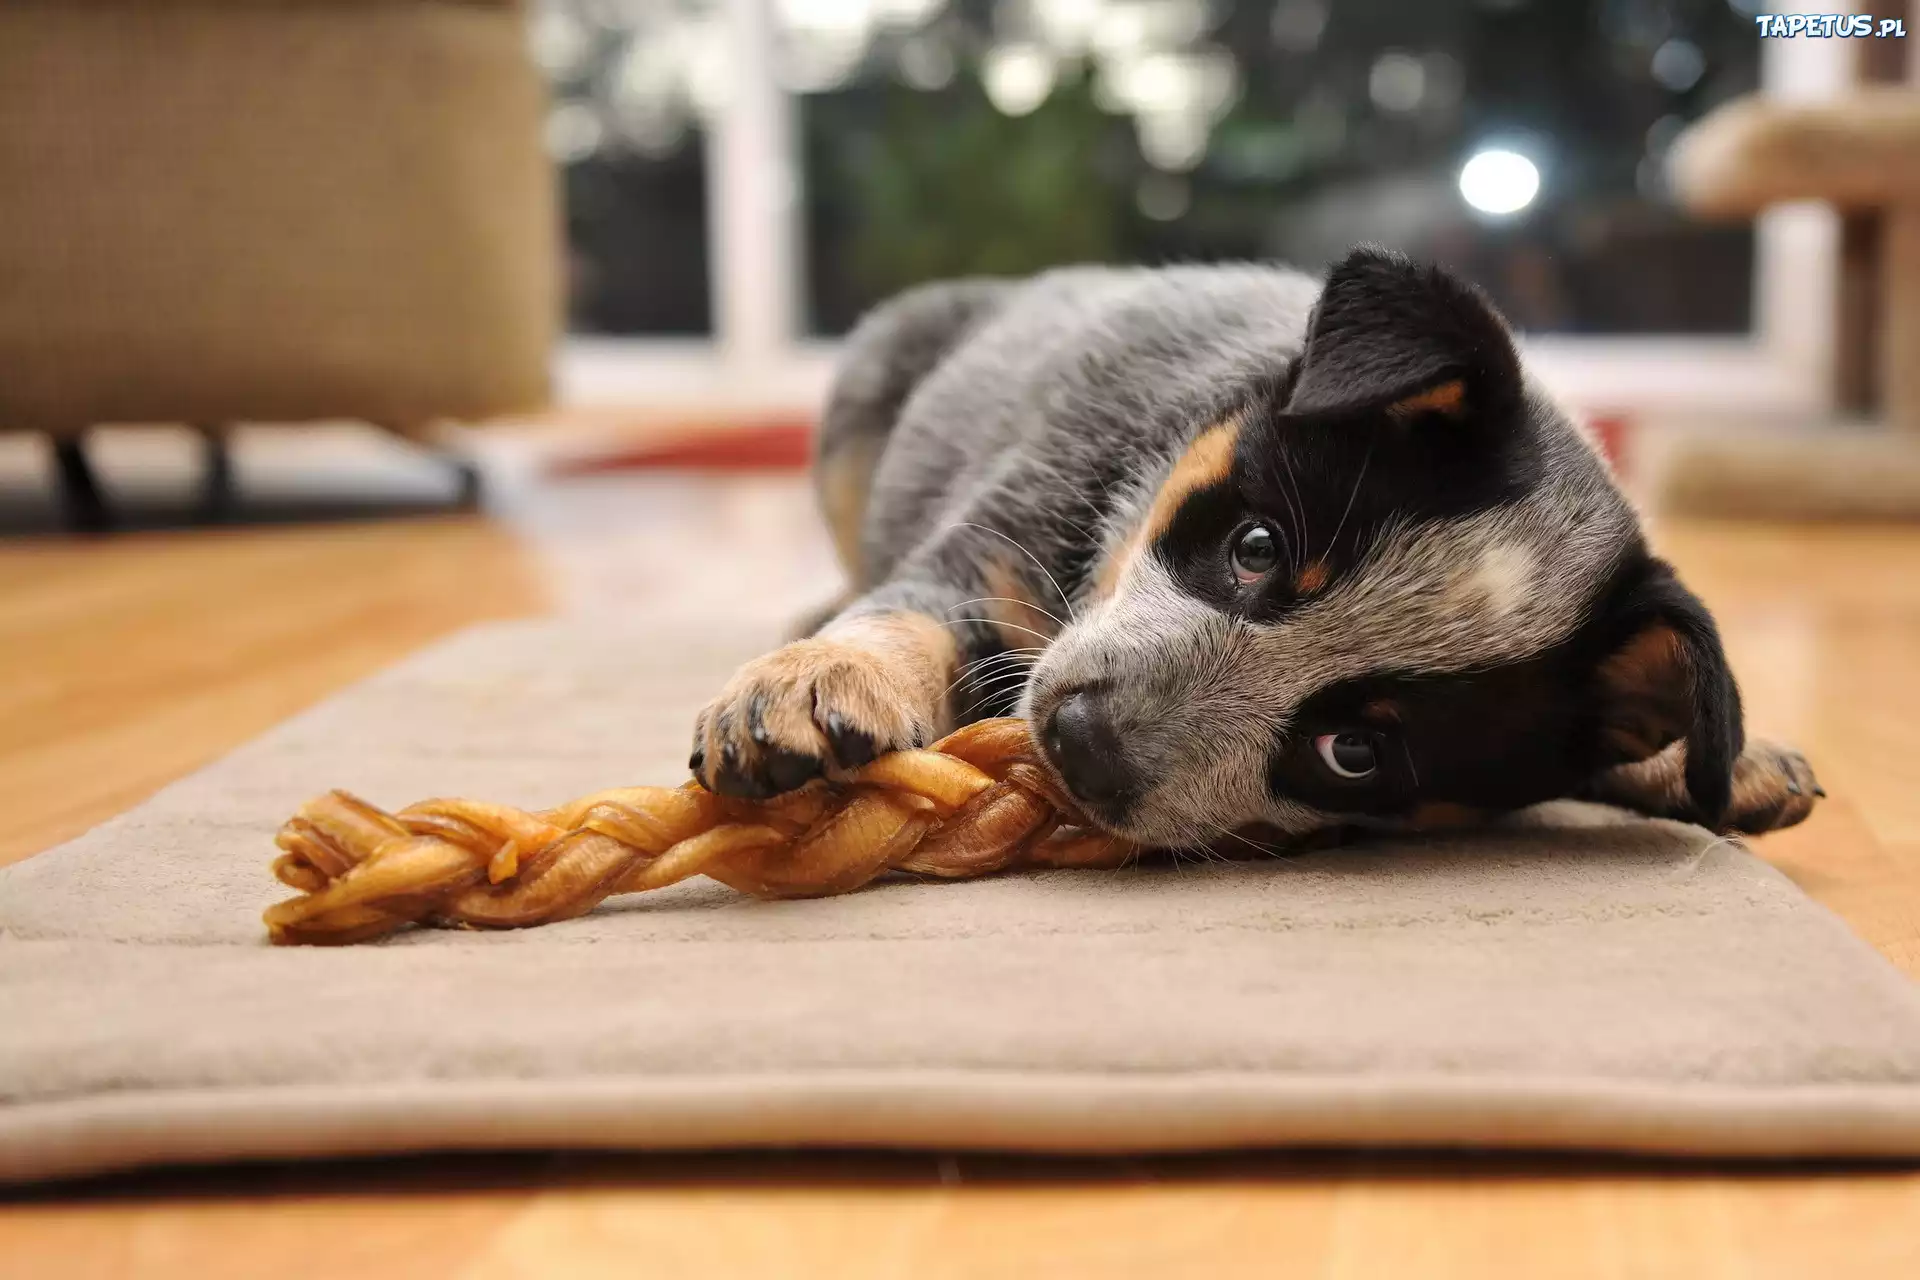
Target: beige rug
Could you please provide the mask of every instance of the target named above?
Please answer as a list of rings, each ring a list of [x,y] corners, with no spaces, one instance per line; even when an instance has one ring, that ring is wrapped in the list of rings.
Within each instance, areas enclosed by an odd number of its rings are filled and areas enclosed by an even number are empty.
[[[383,803],[458,793],[538,806],[603,786],[681,777],[691,714],[732,665],[766,637],[720,637],[694,624],[658,623],[643,632],[524,623],[469,632],[339,697],[68,846],[0,873],[0,1179],[31,1180],[163,1162],[460,1148],[892,1145],[1044,1151],[1168,1150],[1274,1144],[1455,1144],[1753,1156],[1920,1155],[1920,991],[1784,879],[1738,846],[1674,824],[1594,822],[1598,810],[1563,811],[1557,825],[1247,864],[1025,875],[961,884],[893,883],[825,902],[756,903],[701,881],[556,926],[504,935],[417,932],[380,946],[281,951],[262,944],[259,910],[286,892],[267,876],[272,830],[310,792],[342,784]]]

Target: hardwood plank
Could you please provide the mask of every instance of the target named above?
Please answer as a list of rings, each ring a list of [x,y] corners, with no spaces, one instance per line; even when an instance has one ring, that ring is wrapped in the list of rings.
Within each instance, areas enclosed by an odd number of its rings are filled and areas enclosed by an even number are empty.
[[[1750,731],[1792,740],[1806,751],[1831,793],[1854,801],[1875,838],[1890,845],[1920,844],[1920,771],[1914,746],[1920,737],[1920,540],[1920,529],[1905,526],[1797,525],[1698,521],[1658,529],[1656,540],[1716,614],[1748,706]]]
[[[45,541],[0,546],[0,673],[0,776],[0,865],[37,852],[139,802],[154,790],[344,685],[467,623],[537,611],[547,599],[531,557],[504,529],[476,517],[414,522]]]
[[[451,1276],[485,1253],[500,1225],[531,1193],[505,1185],[477,1185],[453,1162],[439,1162],[406,1179],[374,1178],[372,1190],[360,1184],[370,1166],[262,1166],[242,1171],[191,1172],[93,1184],[68,1194],[37,1192],[18,1204],[0,1204],[0,1276],[100,1280],[131,1276],[180,1276],[203,1280],[252,1280],[268,1274],[280,1280],[350,1276]]]

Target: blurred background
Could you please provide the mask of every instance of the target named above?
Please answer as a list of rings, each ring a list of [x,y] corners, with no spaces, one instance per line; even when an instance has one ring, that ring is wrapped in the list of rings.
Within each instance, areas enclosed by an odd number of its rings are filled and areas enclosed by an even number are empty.
[[[1803,102],[1840,93],[1864,73],[1847,42],[1760,40],[1749,0],[736,0],[734,4],[541,0],[533,13],[534,52],[557,97],[546,136],[567,190],[571,343],[562,382],[578,401],[616,401],[650,378],[656,395],[698,399],[702,368],[666,341],[709,341],[754,375],[723,393],[734,402],[806,403],[820,391],[831,344],[872,303],[920,280],[963,274],[1020,274],[1071,261],[1160,263],[1270,257],[1315,270],[1361,240],[1450,264],[1483,284],[1532,339],[1564,390],[1600,409],[1816,410],[1827,400],[1833,338],[1818,300],[1831,295],[1841,242],[1836,220],[1820,208],[1781,209],[1755,219],[1704,224],[1679,209],[1666,181],[1666,155],[1686,126],[1720,104],[1760,91]],[[653,339],[644,373],[639,339]]]
[[[1755,252],[1750,227],[1704,227],[1674,210],[1661,169],[1665,151],[1689,120],[1762,82],[1753,4],[1715,0],[1026,0],[776,0],[765,12],[771,76],[787,101],[767,126],[785,143],[799,334],[831,338],[875,302],[917,281],[965,274],[1024,274],[1062,263],[1277,259],[1316,270],[1362,239],[1443,261],[1484,282],[1516,324],[1532,332],[1572,334],[1745,334],[1751,329]],[[735,88],[722,6],[681,0],[539,0],[532,46],[558,97],[547,140],[567,182],[572,325],[582,334],[712,334],[713,209],[728,175],[705,156]]]
[[[78,787],[104,807],[123,773],[48,749],[49,724],[150,734],[143,699],[195,707],[152,758],[183,762],[456,624],[506,612],[640,610],[774,632],[836,588],[801,470],[842,337],[865,309],[904,287],[948,275],[1029,273],[1060,264],[1276,259],[1313,271],[1362,240],[1447,264],[1487,287],[1520,332],[1530,365],[1590,424],[1631,490],[1658,515],[1904,519],[1920,512],[1920,139],[1907,39],[1762,38],[1749,0],[8,0],[0,5],[0,656],[68,671],[9,704],[22,728],[0,750],[24,771],[0,802],[71,815],[106,810],[49,799]],[[1812,643],[1782,642],[1802,690]],[[1727,535],[1741,556],[1772,543],[1750,530]]]
[[[794,464],[831,376],[836,342],[868,307],[915,282],[963,274],[1024,274],[1060,264],[1278,259],[1314,271],[1362,240],[1447,264],[1485,286],[1523,335],[1534,367],[1596,424],[1627,471],[1629,446],[1727,428],[1793,433],[1878,413],[1878,216],[1788,190],[1702,219],[1673,184],[1675,145],[1714,110],[1757,102],[1810,111],[1909,73],[1904,40],[1761,39],[1758,0],[372,0],[322,5],[236,0],[21,0],[0,10],[0,278],[0,530],[193,523],[212,518],[314,518],[470,504],[551,468],[649,461]]]

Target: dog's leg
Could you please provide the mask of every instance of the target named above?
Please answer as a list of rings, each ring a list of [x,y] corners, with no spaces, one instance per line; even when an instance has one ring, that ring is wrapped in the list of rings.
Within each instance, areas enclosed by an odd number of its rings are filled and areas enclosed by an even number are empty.
[[[797,640],[812,637],[849,607],[856,598],[852,593],[842,592],[829,601],[804,612],[787,629],[786,636],[788,640]]]
[[[818,774],[856,768],[883,751],[927,744],[950,728],[946,692],[953,679],[957,649],[951,633],[927,613],[897,608],[862,609],[858,604],[806,639],[796,640],[742,667],[701,717],[689,766],[706,785],[720,793],[763,797],[792,790]]]
[[[815,631],[741,667],[699,718],[689,766],[705,785],[723,794],[764,797],[795,789],[818,775],[838,776],[887,751],[925,745],[955,727],[950,692],[969,651],[967,631],[950,625],[950,617],[973,592],[925,583],[891,583],[857,600]]]
[[[699,717],[689,766],[705,785],[726,795],[767,796],[795,789],[818,775],[841,776],[886,751],[925,745],[967,720],[1012,709],[1028,666],[1057,630],[1067,607],[1052,576],[1024,548],[976,522],[958,522],[915,555],[916,572],[882,584],[821,624],[817,630],[743,666]]]
[[[1731,802],[1721,825],[1726,830],[1753,835],[1794,825],[1808,816],[1818,798],[1825,795],[1804,755],[1791,747],[1762,740],[1749,740],[1735,766]],[[1656,817],[1691,819],[1692,811],[1685,783],[1685,743],[1677,742],[1644,761],[1614,767],[1598,775],[1583,792],[1581,797],[1627,808]]]

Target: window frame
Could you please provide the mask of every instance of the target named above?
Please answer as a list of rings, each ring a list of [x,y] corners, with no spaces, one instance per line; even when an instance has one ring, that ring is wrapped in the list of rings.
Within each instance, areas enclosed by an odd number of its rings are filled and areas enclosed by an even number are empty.
[[[817,412],[830,384],[839,343],[802,332],[802,165],[791,94],[777,82],[775,0],[721,0],[731,72],[720,109],[703,130],[714,334],[704,338],[567,335],[555,355],[555,377],[562,406],[635,408],[701,417]],[[1528,365],[1567,403],[1589,413],[1690,413],[1777,419],[1827,414],[1833,409],[1840,233],[1838,216],[1825,205],[1802,203],[1769,208],[1755,222],[1754,327],[1746,337],[1674,335],[1522,337]],[[1856,41],[1776,38],[1761,41],[1761,93],[1784,100],[1817,101],[1838,96],[1859,78]],[[1798,11],[1842,11],[1840,0],[1803,0]]]

